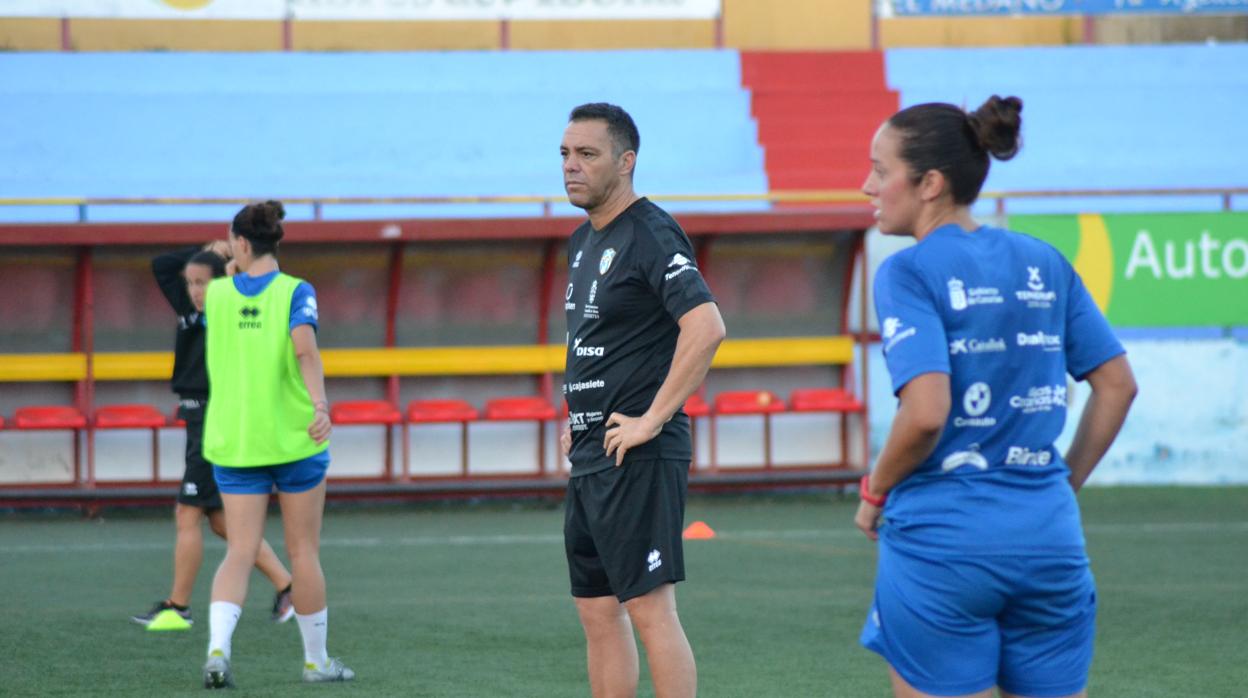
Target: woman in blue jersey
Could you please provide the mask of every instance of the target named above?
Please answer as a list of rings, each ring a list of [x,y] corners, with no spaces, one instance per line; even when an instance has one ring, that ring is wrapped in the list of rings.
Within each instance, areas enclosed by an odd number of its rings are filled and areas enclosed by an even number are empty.
[[[888,660],[895,696],[991,696],[995,687],[1004,696],[1051,697],[1084,695],[1093,642],[1096,601],[1075,494],[1118,433],[1137,389],[1122,347],[1069,263],[1053,247],[1028,236],[977,224],[969,212],[988,173],[990,156],[1006,161],[1019,150],[1021,100],[994,96],[970,114],[950,104],[922,104],[900,111],[879,128],[871,146],[872,169],[862,189],[876,209],[881,233],[916,237],[917,244],[889,257],[878,269],[874,287],[884,352],[899,407],[872,473],[863,478],[856,525],[880,545],[874,601],[861,636],[862,644]],[[1066,419],[1067,374],[1090,385],[1092,392],[1069,450],[1063,456],[1053,447]]]
[[[304,682],[348,681],[355,673],[326,653],[327,615],[325,582],[319,558],[319,541],[324,504],[330,425],[321,360],[316,340],[318,315],[314,289],[308,283],[280,272],[275,254],[283,233],[284,207],[277,201],[246,205],[233,219],[228,240],[238,274],[210,283],[206,294],[207,362],[211,397],[206,414],[203,441],[204,456],[214,464],[214,473],[223,501],[228,534],[226,554],[214,578],[210,611],[210,636],[203,678],[206,689],[232,687],[231,642],[246,593],[249,575],[260,546],[271,491],[276,487],[293,579],[293,603],[304,646]]]

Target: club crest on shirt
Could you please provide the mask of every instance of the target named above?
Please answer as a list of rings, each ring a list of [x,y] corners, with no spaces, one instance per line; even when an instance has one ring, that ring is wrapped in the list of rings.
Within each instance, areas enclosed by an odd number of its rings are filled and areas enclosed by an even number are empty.
[[[616,255],[614,248],[608,248],[603,253],[600,259],[599,266],[599,271],[600,275],[605,275],[609,270]]]

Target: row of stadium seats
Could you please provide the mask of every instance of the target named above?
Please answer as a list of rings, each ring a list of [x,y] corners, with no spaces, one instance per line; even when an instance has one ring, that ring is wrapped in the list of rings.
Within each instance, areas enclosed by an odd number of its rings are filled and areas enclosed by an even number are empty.
[[[0,115],[0,159],[13,165],[0,174],[0,192],[12,197],[252,197],[264,194],[281,197],[492,196],[534,195],[562,198],[558,147],[570,108],[592,100],[622,103],[637,120],[642,138],[636,185],[643,193],[765,193],[768,186],[748,91],[741,86],[740,55],[734,51],[348,54],[0,54],[0,97],[8,106]],[[227,220],[233,206],[154,206],[93,208],[92,220]],[[379,204],[366,207],[326,205],[326,218],[414,217],[447,214],[445,208]],[[539,204],[458,206],[454,215],[479,216],[540,215]],[[65,220],[73,209],[0,207],[0,216],[25,220]],[[716,210],[758,210],[762,202],[717,203]],[[308,217],[310,209],[291,208],[291,217]],[[564,203],[555,212],[575,212]]]
[[[535,422],[539,429],[536,469],[531,474],[546,476],[547,423],[567,419],[567,405],[560,399],[558,408],[539,395],[489,399],[481,411],[463,399],[414,400],[408,403],[405,412],[386,400],[355,400],[333,403],[330,414],[333,424],[344,426],[380,425],[386,428],[385,479],[395,478],[390,447],[392,431],[396,426],[403,430],[400,480],[411,479],[408,430],[416,425],[459,424],[461,432],[460,475],[469,476],[468,429],[473,422]],[[833,413],[841,415],[865,413],[862,402],[851,392],[840,388],[806,388],[793,391],[788,401],[769,391],[727,391],[719,393],[710,403],[697,394],[684,405],[695,426],[706,420],[711,428],[709,468],[717,469],[716,430],[717,417],[755,415],[763,417],[763,469],[772,468],[771,416],[781,413]],[[99,406],[91,419],[74,406],[41,405],[17,408],[11,421],[0,417],[0,429],[28,431],[66,430],[75,434],[73,462],[76,483],[82,470],[78,434],[86,432],[88,453],[94,448],[93,438],[95,430],[152,430],[152,482],[159,481],[159,429],[185,426],[176,414],[168,415],[148,404],[122,404]],[[88,455],[88,466],[83,481],[94,485],[93,459]],[[847,453],[847,434],[842,420],[842,454]]]
[[[617,101],[634,113],[643,138],[636,185],[646,193],[762,194],[770,190],[859,187],[865,171],[866,149],[875,127],[898,106],[939,100],[974,107],[994,92],[1024,97],[1024,149],[1015,163],[994,169],[985,190],[1051,190],[1241,186],[1237,118],[1248,108],[1248,44],[889,50],[885,52],[755,53],[718,50],[481,53],[337,54],[0,54],[0,159],[11,165],[0,173],[0,191],[10,197],[457,196],[562,195],[556,149],[569,108],[584,101]],[[514,204],[325,206],[327,218],[539,215],[540,205]],[[1212,209],[1222,202],[1211,198],[1028,199],[1010,203],[1014,212],[1127,209]],[[94,220],[226,220],[235,206],[93,206]],[[5,207],[0,219],[35,221],[74,220],[73,207]],[[757,210],[763,201],[672,203],[672,210]],[[291,208],[292,218],[313,215],[306,206]],[[555,213],[575,213],[567,204],[556,204]]]

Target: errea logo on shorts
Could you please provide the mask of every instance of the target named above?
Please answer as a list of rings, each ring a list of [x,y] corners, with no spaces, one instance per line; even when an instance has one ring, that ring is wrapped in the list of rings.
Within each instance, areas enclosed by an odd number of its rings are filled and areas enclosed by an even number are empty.
[[[662,564],[660,552],[656,549],[652,549],[646,559],[648,572],[652,572],[659,568]]]

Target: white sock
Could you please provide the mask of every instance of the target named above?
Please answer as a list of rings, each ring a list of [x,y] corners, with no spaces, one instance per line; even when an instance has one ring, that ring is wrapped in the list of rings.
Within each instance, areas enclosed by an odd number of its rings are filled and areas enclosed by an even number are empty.
[[[231,655],[231,639],[241,614],[241,607],[233,603],[222,601],[215,601],[210,604],[209,624],[210,638],[208,648],[209,656],[216,650],[220,650],[228,660]]]
[[[318,612],[307,615],[295,613],[303,641],[305,652],[305,663],[314,665],[319,669],[323,669],[328,665],[327,642],[327,608],[323,608]]]

